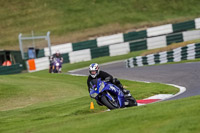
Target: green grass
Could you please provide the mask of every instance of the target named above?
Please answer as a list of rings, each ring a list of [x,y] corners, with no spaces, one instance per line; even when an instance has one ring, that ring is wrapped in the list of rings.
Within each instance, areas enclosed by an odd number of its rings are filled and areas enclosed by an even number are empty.
[[[14,1],[10,0],[1,0],[0,5],[0,30],[1,28],[0,35],[1,36],[0,43],[0,49],[19,49],[18,40],[18,33],[31,34],[31,30],[35,31],[35,35],[44,34],[48,31],[51,31],[51,40],[53,44],[57,44],[61,43],[72,42],[83,40],[101,35],[117,33],[118,32],[125,32],[126,30],[142,28],[150,26],[158,25],[168,23],[180,21],[184,21],[189,19],[193,19],[199,16],[200,1],[196,0],[175,0],[168,2],[169,1],[147,0],[128,0],[124,1],[118,0],[113,1],[103,0],[61,0],[57,1],[51,0],[33,0],[35,1],[17,0]]]
[[[149,133],[189,133],[198,133],[200,129],[200,111],[198,107],[200,106],[199,100],[200,96],[192,97],[180,100],[157,103],[144,106],[128,108],[126,109],[120,109],[109,112],[100,111],[105,109],[97,107],[95,103],[95,110],[89,110],[89,105],[90,99],[86,96],[73,100],[67,101],[67,102],[63,100],[55,104],[51,104],[44,106],[34,106],[22,109],[7,111],[0,112],[0,132],[12,133],[35,132],[43,133],[52,132],[58,133],[69,132],[67,133],[76,132],[95,132],[99,133],[104,132],[127,132],[144,133],[148,132]]]
[[[7,110],[24,107],[31,105],[36,104],[43,102],[53,102],[61,99],[68,100],[79,98],[86,96],[90,99],[87,89],[86,80],[87,82],[87,77],[80,77],[62,74],[49,74],[45,71],[41,71],[43,72],[29,73],[24,74],[12,75],[0,76],[0,85],[1,83],[0,90],[0,110]],[[157,83],[152,83],[148,84],[137,82],[122,80],[123,85],[125,85],[134,95],[138,99],[154,95],[155,94],[166,93],[175,94],[179,90],[170,86],[164,85]]]
[[[77,132],[77,130],[81,132],[92,132],[94,128],[89,128],[95,125],[91,124],[97,121],[97,125],[105,121],[100,122],[101,119],[97,117],[106,117],[107,113],[105,113],[106,107],[98,106],[94,100],[90,98],[87,90],[86,83],[87,77],[80,77],[62,74],[48,74],[47,71],[42,71],[40,72],[19,74],[15,75],[6,75],[0,76],[0,132],[11,132],[15,133],[30,132]],[[128,90],[130,90],[133,95],[136,99],[140,99],[154,95],[162,93],[167,94],[174,94],[178,92],[178,89],[174,87],[157,83],[146,83],[129,81],[125,80],[121,80],[122,84],[125,85]],[[95,109],[90,111],[89,106],[91,101],[95,102]],[[134,110],[141,107],[131,108]],[[125,110],[121,110],[122,115]],[[96,121],[93,119],[97,116]],[[104,129],[108,128],[108,124]]]
[[[200,128],[200,124],[199,109],[196,107],[200,106],[199,100],[200,96],[177,100],[151,104],[143,106],[116,110],[105,113],[106,107],[98,106],[94,100],[90,98],[87,91],[86,82],[87,77],[80,77],[62,74],[48,74],[46,70],[41,72],[19,74],[15,75],[6,75],[0,76],[0,132],[13,133],[39,132],[40,133],[53,132],[57,133],[70,132],[121,132],[156,133],[164,132],[165,133],[189,133],[187,132],[198,133]],[[178,89],[171,86],[155,83],[146,83],[123,80],[121,80],[122,84],[130,91],[136,99],[142,99],[157,94],[174,94],[178,92]],[[134,56],[140,55],[143,51],[139,51],[120,56],[112,57],[103,57],[95,59],[91,61],[73,64],[64,64],[64,72],[75,69],[88,66],[92,62],[104,63],[111,61],[125,59]],[[94,103],[95,109],[90,111],[89,107],[92,100]]]
[[[107,108],[98,106],[95,102],[95,110],[89,110],[89,105],[92,100],[90,99],[87,91],[86,82],[87,77],[79,77],[61,74],[49,74],[45,71],[13,75],[6,75],[0,76],[0,132],[13,133],[42,132],[53,132],[57,133],[70,132],[124,132],[157,133],[164,132],[175,133],[179,132],[184,133],[189,132],[196,133],[200,130],[199,103],[199,96],[174,101],[170,101],[152,104],[146,106],[115,110],[110,112],[104,112]],[[13,1],[12,0],[0,1],[0,30],[0,49],[19,49],[17,37],[20,32],[27,34],[34,30],[37,35],[46,33],[49,29],[51,32],[51,40],[53,44],[78,41],[101,35],[111,34],[124,31],[132,28],[133,29],[191,19],[199,16],[200,1],[196,0],[178,0],[174,1],[142,0],[125,0],[127,1],[116,0],[111,2],[106,0],[86,0],[75,0],[71,1],[61,0],[60,1],[46,0],[41,1],[37,0],[32,1],[18,0]],[[126,86],[131,92],[136,99],[140,99],[151,96],[155,94],[166,93],[175,94],[179,89],[158,83],[145,83],[122,80],[122,84]],[[111,57],[98,58],[87,62],[72,64],[65,64],[63,68],[63,72],[87,66],[92,62],[98,62],[99,64],[111,61],[125,59],[135,56],[140,55],[141,51],[126,55]]]
[[[54,75],[46,74],[43,72],[39,72],[39,73],[11,75],[1,76],[0,83],[1,84],[0,91],[0,109],[10,109],[19,107],[23,107],[29,105],[42,102],[43,101],[52,101],[57,99],[58,98],[63,98],[67,97],[69,99],[78,97],[81,95],[85,95],[86,93],[86,87],[84,83],[85,78],[66,75],[63,74],[59,75]]]

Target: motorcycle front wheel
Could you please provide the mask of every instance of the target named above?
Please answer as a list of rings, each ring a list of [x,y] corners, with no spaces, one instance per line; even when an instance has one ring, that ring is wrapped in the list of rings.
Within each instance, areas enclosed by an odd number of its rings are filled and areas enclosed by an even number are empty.
[[[117,102],[113,101],[110,100],[110,99],[103,95],[101,98],[101,102],[107,107],[110,109],[110,110],[119,108],[119,106]]]

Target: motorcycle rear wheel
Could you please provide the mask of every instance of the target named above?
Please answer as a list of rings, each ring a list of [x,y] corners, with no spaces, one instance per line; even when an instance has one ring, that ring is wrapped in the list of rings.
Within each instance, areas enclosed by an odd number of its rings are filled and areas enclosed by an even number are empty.
[[[129,101],[129,105],[127,107],[137,106],[138,104],[136,100],[134,100],[136,99],[132,97],[127,99]]]

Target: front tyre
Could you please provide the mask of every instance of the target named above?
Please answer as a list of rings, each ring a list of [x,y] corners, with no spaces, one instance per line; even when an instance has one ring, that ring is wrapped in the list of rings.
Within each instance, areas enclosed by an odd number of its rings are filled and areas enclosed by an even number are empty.
[[[107,107],[110,109],[110,110],[119,108],[119,106],[117,102],[113,101],[110,100],[110,99],[103,95],[101,98],[101,102]]]

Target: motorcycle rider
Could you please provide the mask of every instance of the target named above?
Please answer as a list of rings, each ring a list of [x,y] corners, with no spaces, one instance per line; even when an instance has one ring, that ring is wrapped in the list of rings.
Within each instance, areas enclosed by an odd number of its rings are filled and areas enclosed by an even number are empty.
[[[49,72],[50,74],[52,72],[53,62],[54,64],[54,59],[55,59],[59,58],[62,65],[63,61],[63,58],[59,51],[56,51],[55,55],[54,53],[53,56],[50,57],[50,61]],[[61,65],[61,67],[62,67],[62,66]],[[60,71],[61,73],[61,70]]]
[[[104,71],[103,71],[99,69],[99,65],[96,63],[92,63],[89,67],[89,75],[87,80],[88,90],[90,94],[90,81],[96,78],[101,78],[101,80],[105,80],[109,82],[110,82],[115,85],[122,90],[122,91],[125,95],[125,97],[131,96],[130,95],[130,91],[127,90],[123,88],[123,86],[117,78],[113,78],[113,76]]]

